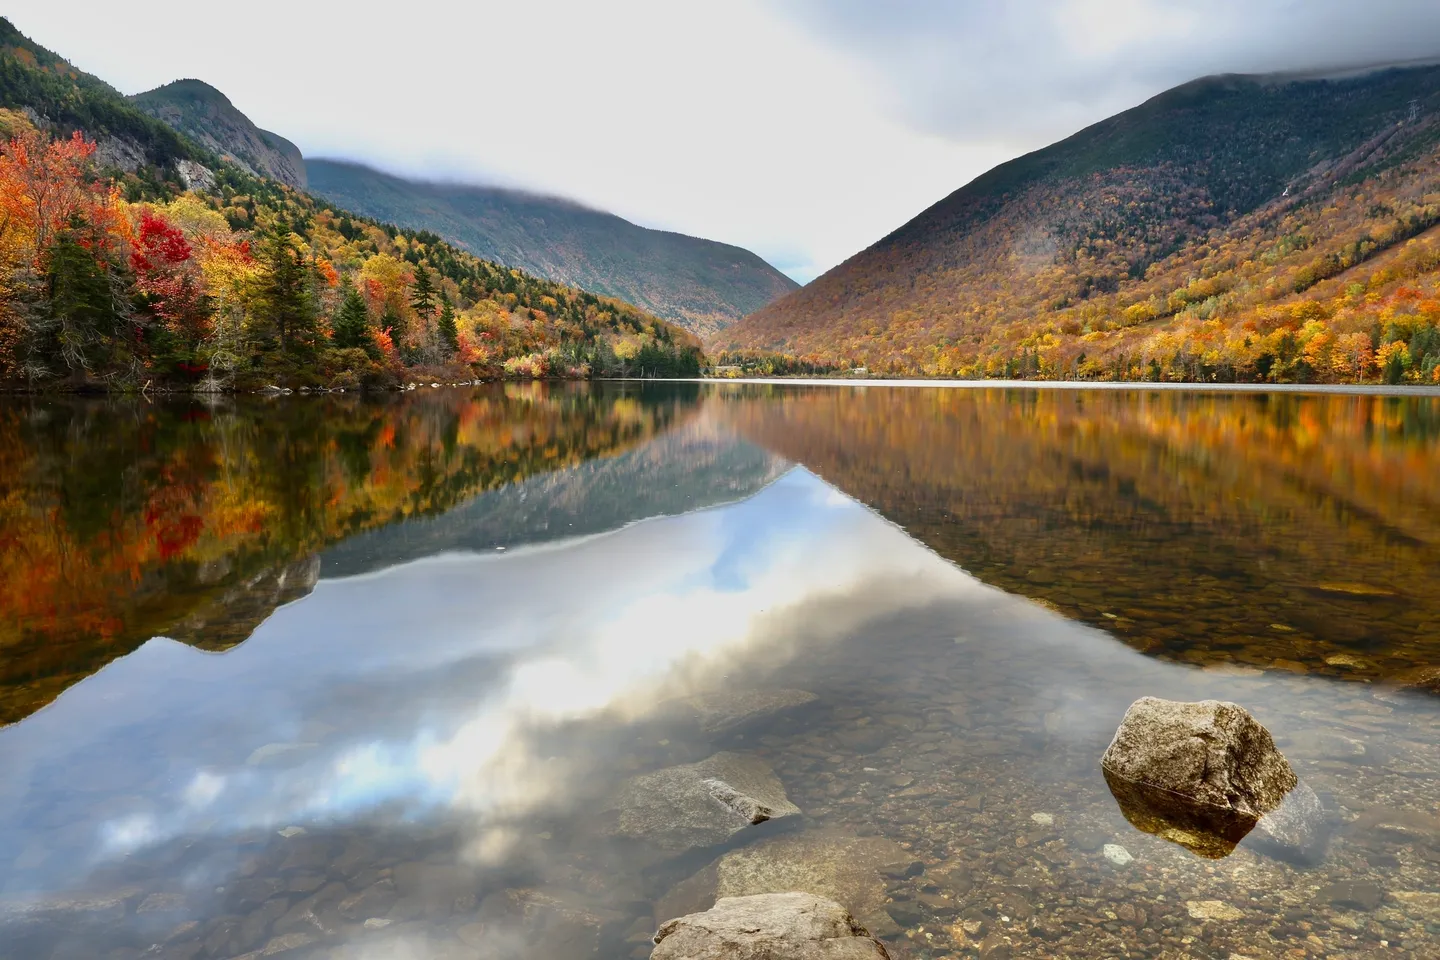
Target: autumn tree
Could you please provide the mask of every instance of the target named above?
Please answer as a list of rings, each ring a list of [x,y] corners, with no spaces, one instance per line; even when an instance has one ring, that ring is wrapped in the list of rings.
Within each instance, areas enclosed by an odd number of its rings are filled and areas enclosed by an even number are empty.
[[[191,246],[182,230],[147,208],[141,211],[129,262],[135,276],[135,285],[143,304],[161,323],[164,334],[177,343],[176,362],[185,372],[198,373],[203,369],[197,356],[200,345],[210,332],[212,305],[203,285],[203,280]]]

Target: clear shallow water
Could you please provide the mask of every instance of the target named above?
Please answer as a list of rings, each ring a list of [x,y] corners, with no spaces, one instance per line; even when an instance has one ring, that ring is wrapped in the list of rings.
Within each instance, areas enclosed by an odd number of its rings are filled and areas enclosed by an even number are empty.
[[[1431,956],[1440,933],[1440,699],[1397,689],[1415,669],[1440,664],[1440,603],[1435,596],[1440,400],[885,390],[562,390],[514,389],[436,392],[373,404],[299,400],[264,406],[170,408],[56,403],[3,409],[7,727],[0,730],[0,956],[645,957],[654,924],[726,893],[805,885],[842,900],[902,956]],[[1129,826],[1101,778],[1097,762],[1128,703],[1143,695],[1234,700],[1254,711],[1326,806],[1332,836],[1318,864],[1277,861],[1247,843],[1214,861]],[[723,846],[662,850],[621,830],[625,781],[720,752],[766,763],[802,815],[747,828]]]

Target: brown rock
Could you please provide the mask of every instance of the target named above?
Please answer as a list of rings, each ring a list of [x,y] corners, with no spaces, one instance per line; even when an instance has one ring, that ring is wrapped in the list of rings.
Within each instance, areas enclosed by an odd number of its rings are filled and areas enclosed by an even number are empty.
[[[1239,705],[1218,701],[1183,703],[1144,696],[1131,705],[1102,760],[1102,773],[1127,819],[1139,829],[1171,840],[1207,857],[1227,856],[1263,815],[1277,807],[1298,782],[1292,768],[1275,747],[1271,734]]]

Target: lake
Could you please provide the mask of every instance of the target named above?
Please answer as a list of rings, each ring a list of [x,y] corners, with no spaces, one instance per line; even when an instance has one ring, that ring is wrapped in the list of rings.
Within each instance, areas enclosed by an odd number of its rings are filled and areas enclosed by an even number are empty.
[[[899,957],[1433,958],[1440,934],[1440,399],[1422,396],[715,384],[510,384],[396,394],[163,401],[6,398],[0,416],[0,958],[647,958],[658,921],[707,908],[720,896],[801,888],[840,900]],[[1235,701],[1259,718],[1324,811],[1306,849],[1277,849],[1253,837],[1204,856],[1183,832],[1138,830],[1107,785],[1098,763],[1129,704],[1141,696]],[[767,821],[718,825],[694,791],[717,782],[765,799]]]

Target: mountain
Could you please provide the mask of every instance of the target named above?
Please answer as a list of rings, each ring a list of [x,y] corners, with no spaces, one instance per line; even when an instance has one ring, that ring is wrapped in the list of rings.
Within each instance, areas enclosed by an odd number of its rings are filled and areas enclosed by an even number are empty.
[[[130,102],[146,114],[160,120],[250,173],[275,179],[289,186],[302,189],[306,186],[306,167],[300,151],[294,144],[276,134],[258,128],[217,89],[199,80],[182,79],[129,98]]]
[[[411,181],[345,161],[308,160],[309,189],[323,198],[371,217],[414,229],[431,231],[483,258],[590,291],[622,299],[702,335],[712,334],[797,288],[797,284],[755,254],[738,247],[676,233],[644,228],[614,215],[586,208],[570,201],[501,188]]]
[[[864,365],[877,372],[959,376],[1023,376],[1134,379],[1414,379],[1435,377],[1440,359],[1440,306],[1434,306],[1440,193],[1440,66],[1415,66],[1342,77],[1218,76],[1191,82],[1052,145],[992,169],[806,287],[742,319],[717,340],[723,348],[782,351],[841,366]]]
[[[328,549],[321,557],[321,572],[326,578],[358,575],[449,552],[483,552],[602,534],[645,519],[685,514],[739,501],[754,495],[791,467],[787,462],[702,422],[677,427],[626,452],[593,458],[553,472],[543,472],[485,492],[445,513],[411,517],[361,533]],[[679,402],[700,400],[697,392]]]
[[[7,138],[31,121],[63,130],[82,130],[97,143],[97,158],[106,166],[131,173],[147,165],[169,172],[179,160],[202,160],[201,152],[168,126],[143,113],[106,82],[77,69],[60,56],[25,37],[9,20],[0,16],[0,107],[17,115],[4,123]]]
[[[0,17],[0,195],[8,212],[0,252],[0,386],[78,390],[252,390],[264,387],[372,389],[483,378],[694,377],[702,367],[701,343],[690,332],[627,304],[478,258],[428,232],[403,229],[357,215],[218,153],[251,136],[287,157],[284,141],[268,141],[221,97],[202,85],[171,85],[165,98],[191,103],[180,112],[161,110],[172,122],[205,121],[210,139],[203,143],[150,115],[110,86],[27,39]]]

